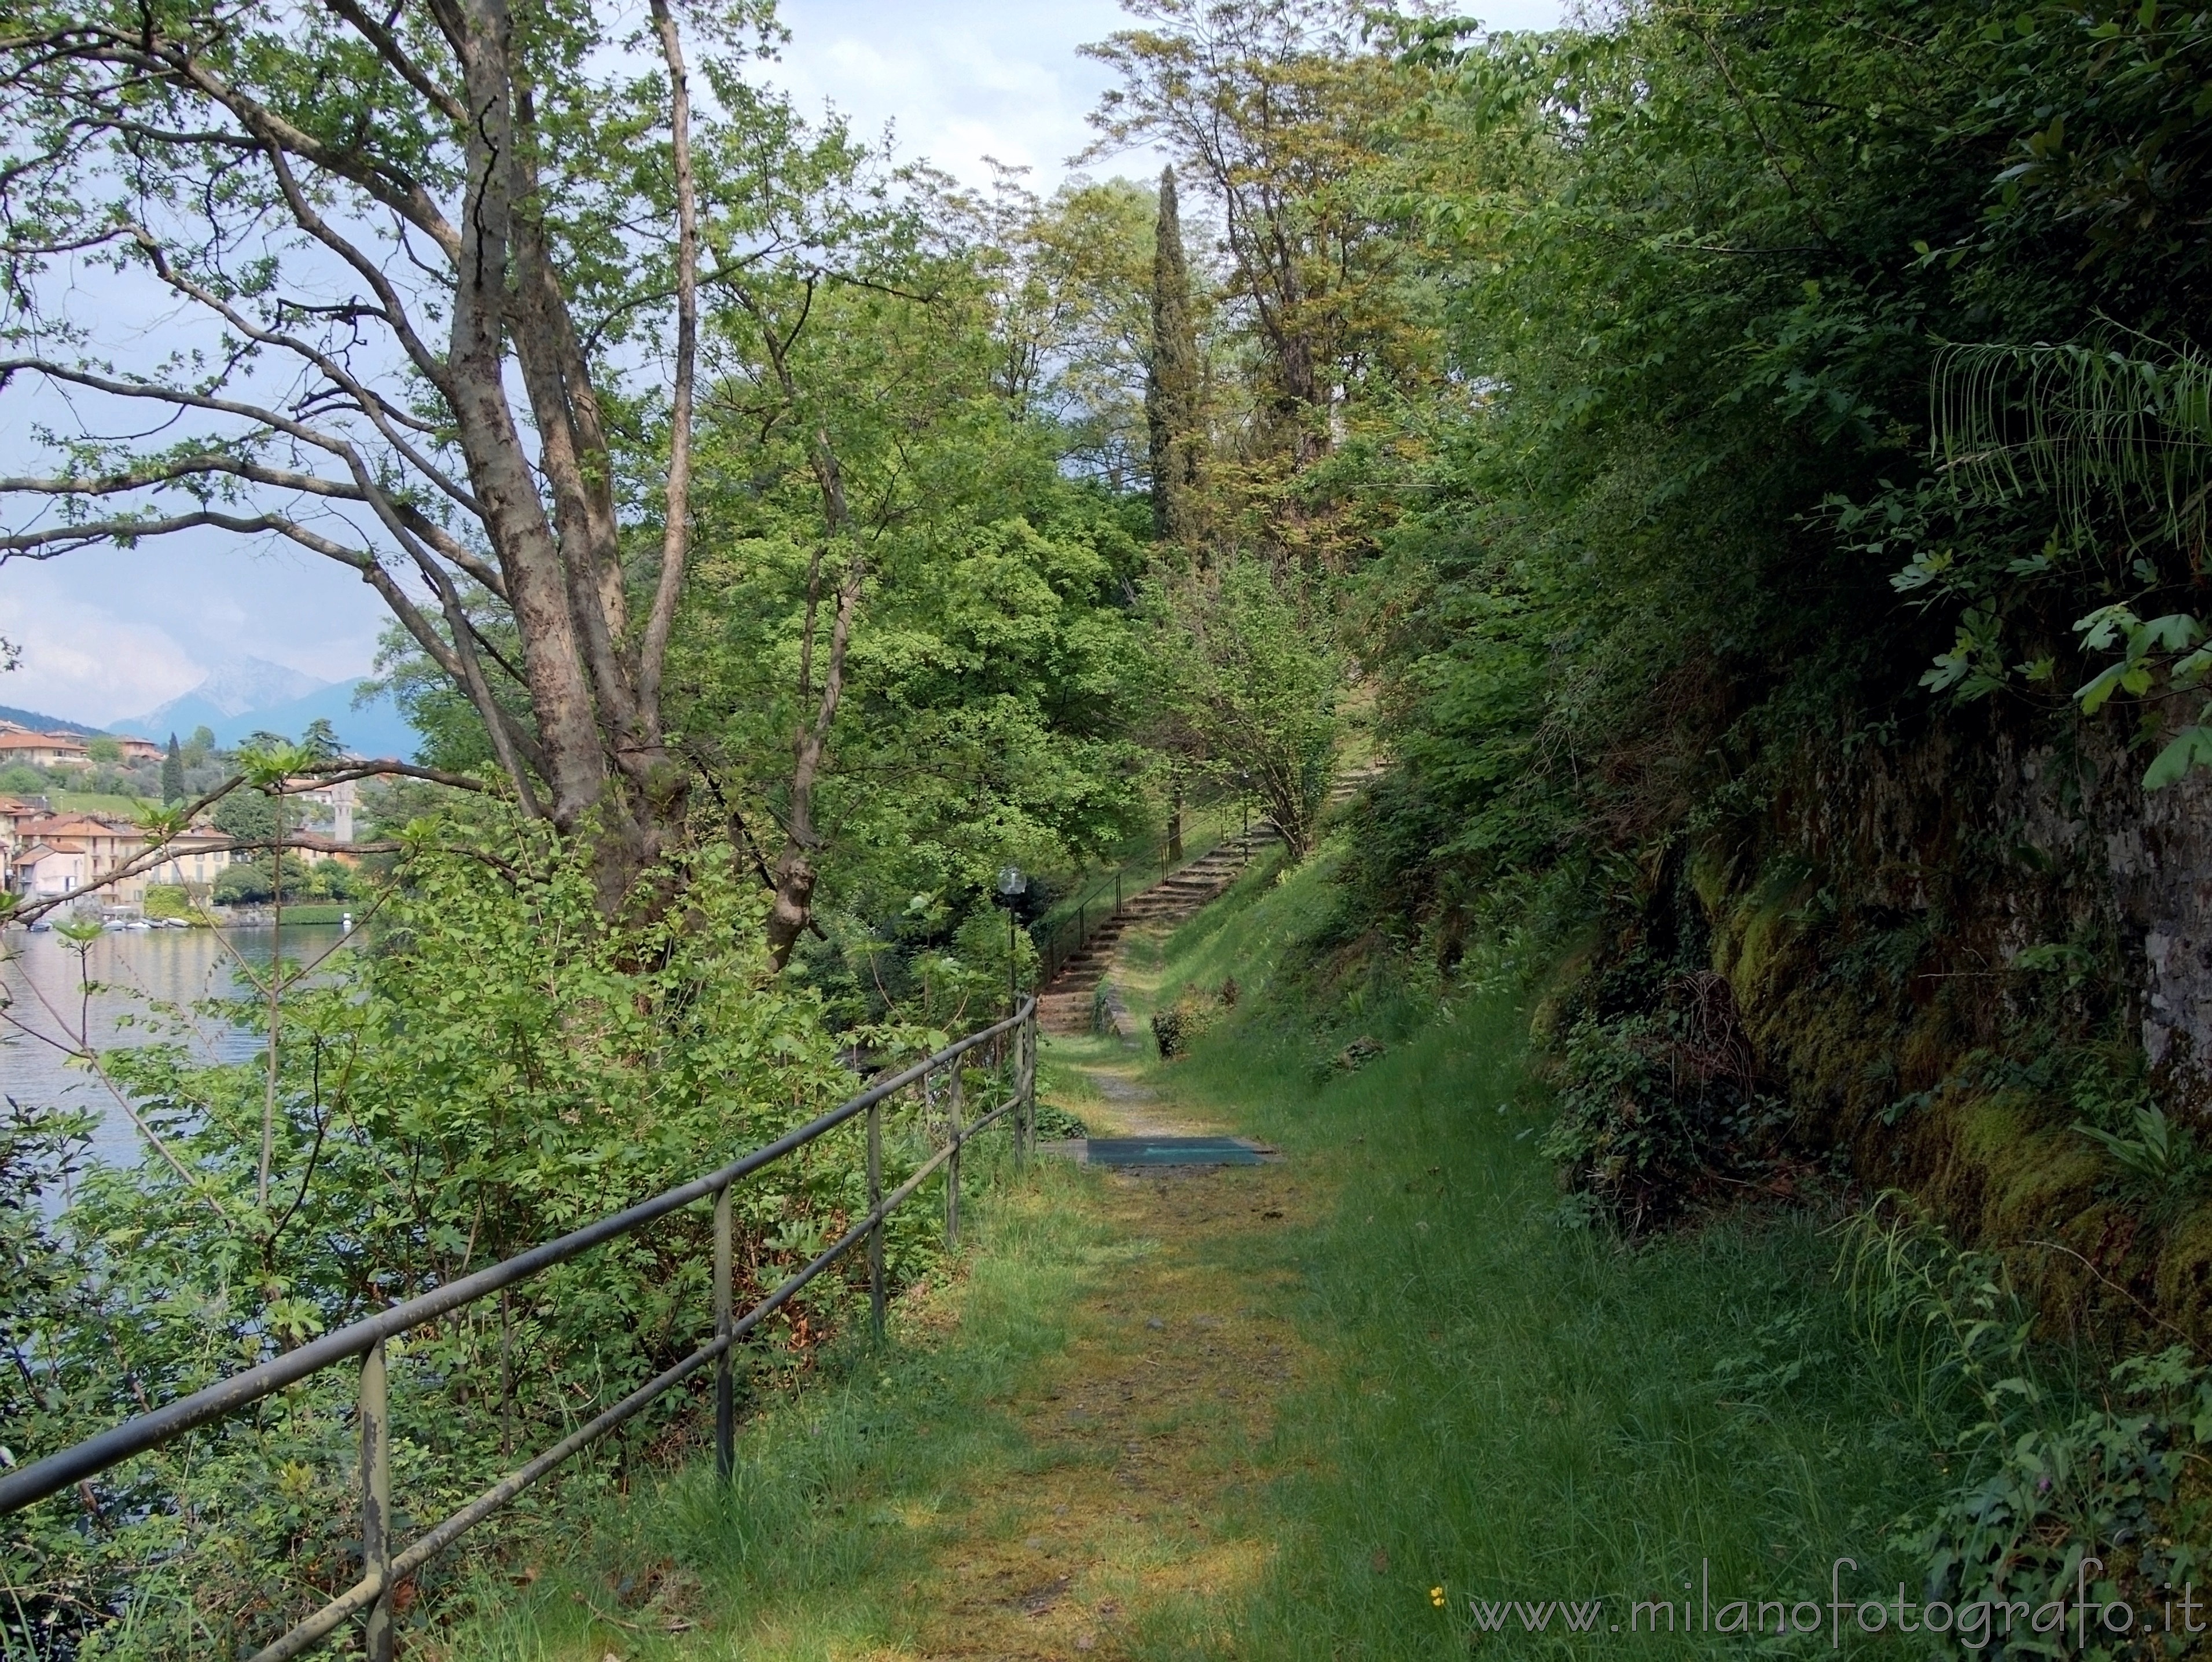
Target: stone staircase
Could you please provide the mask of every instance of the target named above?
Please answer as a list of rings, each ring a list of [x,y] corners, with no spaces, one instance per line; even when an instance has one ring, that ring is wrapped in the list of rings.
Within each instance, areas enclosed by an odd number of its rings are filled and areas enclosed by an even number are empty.
[[[1246,834],[1228,839],[1207,854],[1125,901],[1120,910],[1101,922],[1081,949],[1062,965],[1040,997],[1038,1022],[1046,1032],[1079,1034],[1091,1032],[1096,989],[1110,968],[1125,933],[1133,924],[1180,922],[1216,898],[1239,875],[1255,853],[1280,840],[1274,826],[1263,821]]]

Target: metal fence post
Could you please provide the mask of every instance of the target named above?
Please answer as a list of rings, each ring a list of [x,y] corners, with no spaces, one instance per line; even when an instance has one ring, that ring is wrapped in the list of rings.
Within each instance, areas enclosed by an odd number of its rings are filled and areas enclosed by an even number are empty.
[[[878,1217],[869,1232],[867,1251],[870,1288],[872,1332],[879,1345],[885,1336],[884,1221]],[[881,1163],[881,1107],[879,1102],[870,1105],[866,1117],[866,1153],[868,1203],[872,1213],[880,1207],[883,1196]]]
[[[1017,1026],[1009,1035],[1009,1063],[1002,1081],[1014,1099],[1015,1105],[1011,1118],[1013,1150],[1018,1168],[1024,1166],[1029,1151],[1026,1129],[1018,1104],[1022,1065],[1021,1054],[1023,1028]]]
[[[734,1393],[733,1360],[729,1342],[733,1324],[733,1239],[731,1186],[726,1184],[716,1192],[714,1216],[715,1335],[725,1346],[717,1357],[714,1385],[715,1438],[715,1467],[719,1480],[726,1485],[732,1478],[734,1467]]]
[[[948,1251],[957,1249],[958,1242],[961,1176],[961,1141],[963,1134],[961,1096],[956,1062],[952,1086],[947,1102],[948,1137],[951,1151],[947,1160],[945,1201],[945,1241]]]
[[[380,1584],[367,1614],[365,1647],[368,1662],[391,1662],[393,1652],[393,1590],[390,1584],[390,1468],[388,1388],[385,1342],[379,1338],[363,1355],[359,1384],[360,1473],[362,1496],[362,1537],[364,1577],[375,1576]]]
[[[1038,1041],[1036,1009],[1033,1003],[1025,1014],[1020,1031],[1022,1062],[1018,1084],[1023,1106],[1017,1111],[1024,1124],[1025,1140],[1033,1148],[1036,1139],[1035,1090]]]

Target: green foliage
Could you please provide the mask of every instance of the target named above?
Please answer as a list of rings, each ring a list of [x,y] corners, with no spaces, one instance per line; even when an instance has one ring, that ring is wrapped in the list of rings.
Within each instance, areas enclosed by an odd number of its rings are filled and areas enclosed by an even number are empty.
[[[2082,1581],[2100,1600],[2128,1599],[2141,1615],[2191,1583],[2204,1566],[2207,1514],[2202,1501],[2184,1495],[2183,1477],[2212,1438],[2212,1380],[2182,1347],[2124,1358],[2111,1367],[2106,1405],[2084,1407],[2055,1385],[2030,1348],[2033,1325],[1995,1257],[1960,1251],[1933,1228],[1907,1214],[1881,1206],[1859,1215],[1848,1233],[1844,1268],[1867,1340],[1893,1356],[1923,1415],[1970,1417],[1960,1440],[1964,1482],[1931,1509],[1905,1521],[1907,1548],[1927,1564],[1927,1593],[1960,1609],[2023,1600],[2032,1610],[2074,1599]],[[2008,1642],[2008,1653],[2118,1657],[2152,1653],[2094,1629],[2086,1650],[2023,1635]]]
[[[683,913],[634,932],[609,929],[595,907],[589,859],[538,829],[441,819],[410,826],[371,951],[355,942],[308,977],[292,965],[283,990],[270,1206],[255,1205],[266,1059],[210,1063],[195,1035],[233,1025],[266,1034],[267,1003],[257,995],[184,1008],[150,1002],[137,1020],[143,1043],[103,1059],[155,1141],[135,1166],[86,1166],[81,1128],[47,1114],[0,1139],[21,1298],[6,1301],[15,1367],[0,1378],[0,1417],[15,1455],[46,1451],[700,1172],[838,1100],[852,1084],[811,1003],[770,983],[756,945],[760,901],[720,848],[698,850]],[[93,1512],[73,1494],[27,1514],[0,1550],[21,1619],[96,1630],[106,1655],[231,1656],[352,1576],[349,1381],[340,1370],[288,1394],[280,1411],[231,1419],[95,1481]],[[393,1348],[397,1509],[403,1531],[433,1521],[512,1460],[684,1353],[708,1327],[707,1216],[692,1213],[546,1274],[497,1307],[424,1329]],[[738,1191],[742,1294],[770,1283],[860,1202],[859,1134],[836,1135]],[[614,1450],[534,1495],[476,1549],[599,1487],[643,1449],[693,1434],[697,1399],[678,1392]],[[835,1277],[804,1300],[778,1338],[836,1329],[844,1299]],[[892,1229],[892,1269],[902,1281],[927,1263],[927,1223],[905,1219]],[[895,1114],[890,1170],[912,1157]],[[862,1037],[896,1050],[911,1036],[878,1031]]]
[[[1224,982],[1220,988],[1210,991],[1195,984],[1186,984],[1152,1014],[1150,1021],[1159,1057],[1165,1062],[1187,1054],[1193,1043],[1218,1023],[1237,1001],[1237,984],[1233,979]]]
[[[186,795],[185,764],[176,735],[172,733],[161,768],[161,797],[166,804],[183,801]]]
[[[815,907],[828,940],[801,943],[794,965],[851,1020],[919,994],[940,1012],[946,953],[1003,864],[1062,871],[1119,846],[1146,813],[1146,756],[1130,735],[1145,672],[1143,642],[1125,598],[1144,557],[1123,503],[1059,475],[1047,420],[1011,421],[988,294],[975,273],[948,261],[928,275],[946,291],[933,307],[854,289],[815,296],[805,330],[782,350],[796,404],[791,422],[760,430],[733,418],[702,433],[697,509],[703,523],[694,596],[679,621],[671,709],[727,808],[759,828],[783,813],[794,730],[817,710],[830,595],[846,570],[863,573],[828,771],[817,787],[812,817],[823,837]],[[866,525],[830,527],[806,435],[825,434],[849,499],[872,503]],[[766,353],[757,324],[726,319],[734,354]],[[978,932],[1003,988],[1004,942]],[[764,290],[762,303],[799,307],[804,295]],[[811,665],[812,691],[799,691],[801,661]]]
[[[2189,1128],[2170,1125],[2163,1111],[2155,1103],[2145,1103],[2136,1109],[2131,1125],[2123,1131],[2110,1131],[2094,1125],[2078,1124],[2075,1129],[2101,1146],[2128,1170],[2165,1184],[2184,1184],[2212,1168]]]
[[[1236,373],[1218,387],[1234,444],[1268,484],[1312,463],[1329,447],[1333,404],[1368,393],[1388,404],[1419,350],[1409,323],[1401,246],[1384,233],[1355,180],[1372,162],[1386,128],[1424,88],[1420,72],[1394,65],[1387,52],[1399,17],[1330,0],[1278,0],[1218,9],[1198,0],[1140,0],[1128,7],[1136,25],[1081,49],[1115,77],[1091,117],[1101,134],[1094,155],[1155,145],[1174,159],[1182,186],[1209,198],[1220,216]],[[1268,539],[1293,547],[1304,539],[1297,512],[1263,513]]]
[[[1560,1162],[1576,1192],[1565,1215],[1579,1221],[1594,1210],[1632,1234],[1662,1223],[1721,1184],[1742,1184],[1767,1169],[1788,1118],[1784,1102],[1760,1077],[1727,982],[1709,971],[1668,974],[1656,995],[1630,986],[1642,967],[1632,963],[1613,970],[1593,989],[1589,1007],[1567,1029],[1561,1049],[1562,1084],[1557,1117],[1541,1141],[1542,1152]]]
[[[233,790],[216,802],[210,816],[217,830],[241,842],[266,842],[277,836],[277,809],[273,798],[259,791],[247,788]]]
[[[201,921],[201,911],[193,903],[186,888],[180,885],[149,884],[145,892],[143,904],[144,915],[150,919],[173,919],[191,922]]]
[[[1159,540],[1180,545],[1192,543],[1198,527],[1193,494],[1198,487],[1202,439],[1199,357],[1192,314],[1192,294],[1172,167],[1161,175],[1150,299],[1150,347],[1146,395],[1154,534]]]
[[[343,900],[353,897],[356,886],[348,868],[334,860],[311,863],[289,850],[276,857],[264,854],[250,860],[234,860],[222,869],[213,886],[212,898],[217,904],[262,904],[276,898],[276,864],[281,857],[283,897],[288,904],[293,900]]]
[[[1154,694],[1172,734],[1180,729],[1180,746],[1197,766],[1240,785],[1263,804],[1294,858],[1312,849],[1334,770],[1341,726],[1339,708],[1347,665],[1335,640],[1325,595],[1318,585],[1293,570],[1249,557],[1227,564],[1161,575],[1148,593],[1156,651]]]
[[[96,734],[86,740],[87,753],[93,762],[111,765],[119,764],[123,759],[120,740],[111,735]]]
[[[39,770],[27,764],[17,763],[0,770],[0,791],[20,796],[41,794],[48,790],[48,782],[45,775]]]
[[[1802,6],[1622,7],[1593,27],[1468,42],[1440,25],[1413,52],[1436,91],[1362,181],[1434,278],[1446,387],[1405,393],[1403,431],[1369,489],[1406,508],[1352,587],[1390,770],[1363,809],[1358,903],[1445,968],[1528,916],[1579,947],[1559,1034],[1564,1087],[1550,1145],[1591,1210],[1632,1220],[1753,1178],[1790,1133],[1827,1148],[1858,1135],[1830,1037],[1796,1026],[1808,1011],[1883,1067],[1907,1027],[1961,1050],[2000,1032],[2057,1047],[2114,1030],[2105,955],[2022,959],[2055,973],[1992,984],[1983,929],[2014,869],[2014,828],[1980,824],[1968,775],[2047,753],[2084,781],[2057,788],[2065,813],[2142,812],[2091,754],[2085,720],[2123,721],[2153,789],[2212,757],[2201,594],[2206,253],[2180,227],[2206,210],[2212,111],[2198,95],[2212,33],[2199,14],[2121,5],[2026,8],[1820,0]],[[1772,1065],[1820,1076],[1793,1123],[1764,1087],[1683,1067],[1680,977],[1723,967],[1747,1001]],[[2069,1113],[2054,1072],[2039,1099],[2111,1153],[2124,1203],[2166,1218],[2200,1181],[2182,1109]],[[1750,868],[1803,855],[1825,867],[1802,904],[1755,899]],[[2072,869],[2036,878],[2037,901],[2084,894]],[[1838,801],[1834,781],[1880,777],[1881,801]],[[1922,886],[1901,903],[1893,860],[1908,846]],[[1812,988],[1778,985],[1761,960],[1778,950]]]
[[[2110,1058],[2091,1052],[2076,1069],[2067,1094],[2077,1116],[2073,1129],[2106,1150],[2124,1175],[2121,1187],[2130,1202],[2150,1221],[2163,1221],[2179,1214],[2197,1197],[2212,1175],[2212,1150],[2205,1149],[2191,1126],[2171,1119],[2154,1095],[2145,1062],[2139,1052],[2130,1053],[2116,1067]]]

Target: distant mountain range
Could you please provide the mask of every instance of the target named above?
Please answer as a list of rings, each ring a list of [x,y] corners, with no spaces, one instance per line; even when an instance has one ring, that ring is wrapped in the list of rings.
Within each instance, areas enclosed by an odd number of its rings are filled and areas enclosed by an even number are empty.
[[[89,735],[98,734],[102,729],[16,707],[0,705],[0,721],[9,722],[40,733],[73,733]]]
[[[229,748],[262,730],[295,739],[313,720],[328,720],[345,750],[366,757],[412,759],[421,739],[387,695],[356,709],[353,701],[361,679],[324,685],[283,666],[247,656],[222,664],[198,686],[141,716],[112,724],[111,731],[163,741],[173,733],[184,739],[202,725],[212,729],[218,745]]]

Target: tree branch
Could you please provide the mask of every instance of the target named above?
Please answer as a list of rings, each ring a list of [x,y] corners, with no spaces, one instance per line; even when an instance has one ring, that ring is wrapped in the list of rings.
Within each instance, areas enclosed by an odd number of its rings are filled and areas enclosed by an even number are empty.
[[[661,735],[660,693],[664,666],[688,556],[694,387],[697,334],[697,219],[696,188],[690,147],[689,95],[680,40],[667,0],[651,0],[651,11],[671,77],[672,150],[678,226],[677,286],[678,336],[661,567],[641,648],[639,674],[640,715],[649,740],[657,742]]]

